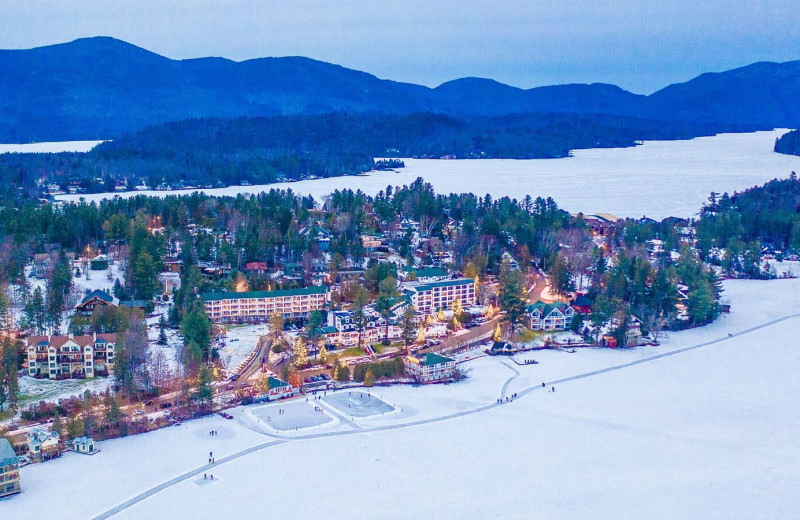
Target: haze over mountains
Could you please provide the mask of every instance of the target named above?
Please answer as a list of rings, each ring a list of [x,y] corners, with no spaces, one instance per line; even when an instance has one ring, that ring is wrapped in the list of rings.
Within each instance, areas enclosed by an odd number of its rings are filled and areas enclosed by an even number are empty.
[[[339,111],[402,115],[417,112],[431,112],[462,116],[497,116],[526,113],[607,114],[663,121],[698,122],[753,129],[800,126],[800,61],[781,63],[760,63],[721,73],[706,73],[688,82],[669,86],[646,97],[606,84],[548,86],[524,90],[486,79],[464,78],[448,82],[434,88],[379,79],[369,74],[302,57],[266,58],[237,62],[219,58],[172,60],[113,38],[100,37],[26,50],[0,50],[0,142],[88,139],[112,139],[150,125],[191,118],[319,114]]]

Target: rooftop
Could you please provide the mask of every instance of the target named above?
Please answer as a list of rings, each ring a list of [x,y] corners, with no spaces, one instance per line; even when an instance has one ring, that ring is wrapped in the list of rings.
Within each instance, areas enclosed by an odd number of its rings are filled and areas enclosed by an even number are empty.
[[[11,445],[9,441],[4,438],[0,438],[0,467],[5,466],[13,465],[18,463],[18,458]]]
[[[451,358],[434,353],[426,353],[420,363],[423,366],[429,366],[451,362],[455,361]]]
[[[310,286],[305,288],[289,289],[284,290],[264,291],[234,292],[221,292],[203,293],[201,296],[204,301],[213,301],[229,299],[242,299],[269,298],[304,295],[324,294],[330,289],[326,286]]]

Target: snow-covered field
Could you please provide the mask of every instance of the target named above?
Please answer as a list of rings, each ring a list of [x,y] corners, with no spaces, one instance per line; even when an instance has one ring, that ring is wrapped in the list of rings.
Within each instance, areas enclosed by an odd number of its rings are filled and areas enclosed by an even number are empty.
[[[623,217],[640,217],[644,215],[659,219],[671,216],[687,217],[696,214],[711,192],[731,192],[748,188],[775,178],[785,178],[793,171],[800,171],[800,157],[773,153],[774,142],[785,130],[741,134],[725,134],[682,141],[654,141],[632,148],[575,150],[571,158],[539,160],[423,160],[405,159],[406,167],[396,172],[372,172],[365,176],[342,177],[258,186],[238,186],[200,191],[216,195],[235,195],[239,193],[257,193],[270,188],[290,189],[299,194],[312,195],[317,201],[337,189],[352,188],[373,195],[387,187],[408,184],[420,176],[432,184],[437,192],[444,193],[468,191],[479,195],[508,196],[520,199],[525,195],[551,197],[567,211],[587,213],[607,212]],[[144,191],[118,194],[62,195],[59,200],[100,200],[107,197],[119,196],[185,194],[189,192]]]
[[[56,461],[22,468],[23,494],[0,504],[8,517],[46,517],[57,502],[61,518],[94,518],[114,511],[113,518],[201,518],[273,516],[284,518],[772,518],[797,518],[800,514],[800,407],[800,354],[795,341],[800,320],[800,279],[765,281],[727,280],[724,295],[732,302],[732,312],[708,327],[668,335],[661,346],[623,350],[579,349],[575,354],[547,350],[523,355],[535,357],[540,364],[521,366],[506,358],[480,358],[465,363],[471,377],[463,383],[436,386],[373,388],[370,393],[396,409],[392,413],[337,418],[324,425],[279,432],[253,427],[251,410],[273,411],[290,403],[234,409],[234,420],[210,418],[140,436],[100,443],[101,453],[92,457],[69,454]],[[517,393],[515,401],[497,405],[497,400]],[[308,500],[309,494],[336,498],[332,500]],[[203,474],[214,473],[214,483],[204,481]],[[205,465],[211,450],[217,462]],[[302,400],[291,406],[313,407]]]
[[[25,144],[0,144],[0,153],[49,153],[72,152],[87,152],[104,141],[67,141],[65,142],[44,142]]]

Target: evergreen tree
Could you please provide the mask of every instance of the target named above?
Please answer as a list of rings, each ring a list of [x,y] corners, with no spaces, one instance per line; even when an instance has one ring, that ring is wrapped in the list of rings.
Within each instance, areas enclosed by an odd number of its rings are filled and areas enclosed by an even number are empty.
[[[575,284],[568,264],[563,254],[560,251],[556,256],[550,267],[548,274],[548,280],[549,284],[558,295],[562,297],[575,290]]]
[[[502,269],[500,279],[500,302],[503,309],[506,313],[505,318],[510,324],[512,340],[514,340],[517,326],[525,315],[527,299],[525,293],[525,287],[522,273],[518,270],[510,269]]]
[[[365,374],[363,379],[365,387],[370,387],[374,385],[375,377],[371,369],[368,369]]]
[[[284,321],[282,313],[279,311],[275,311],[270,315],[269,322],[269,326],[272,333],[273,333],[274,341],[277,341],[282,334],[283,333]]]
[[[410,343],[414,340],[416,327],[415,320],[416,315],[413,306],[407,305],[402,317],[401,325],[405,349],[407,350]]]
[[[158,344],[163,345],[167,345],[166,326],[166,321],[163,315],[159,318],[159,335]]]
[[[315,358],[316,356],[316,347],[320,329],[323,323],[323,315],[321,311],[312,311],[309,316],[306,326],[307,333],[311,339],[312,348],[315,352]]]
[[[294,364],[299,368],[305,367],[308,363],[308,351],[301,337],[298,337],[295,343],[294,349],[295,355],[295,359]]]
[[[354,302],[353,305],[353,321],[358,333],[357,340],[357,346],[359,350],[362,348],[362,333],[366,323],[365,308],[367,304],[367,293],[360,283],[356,282]]]
[[[398,296],[396,280],[393,276],[388,276],[381,281],[379,287],[378,297],[375,304],[375,309],[384,319],[385,330],[383,342],[386,346],[390,343],[388,338],[391,313],[392,308],[394,305]]]
[[[203,407],[207,403],[211,403],[213,398],[213,388],[212,384],[213,379],[211,371],[205,364],[200,366],[199,375],[199,384],[196,396]]]
[[[181,323],[181,330],[184,336],[184,344],[187,354],[185,362],[192,366],[200,363],[204,358],[210,360],[211,323],[201,303],[196,301],[190,310],[186,312]]]

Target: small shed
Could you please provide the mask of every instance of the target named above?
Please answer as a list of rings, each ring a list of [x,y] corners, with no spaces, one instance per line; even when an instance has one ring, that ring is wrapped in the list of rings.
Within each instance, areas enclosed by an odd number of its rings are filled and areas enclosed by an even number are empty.
[[[94,440],[90,437],[78,437],[71,440],[70,443],[73,451],[83,454],[92,455],[99,451]]]

